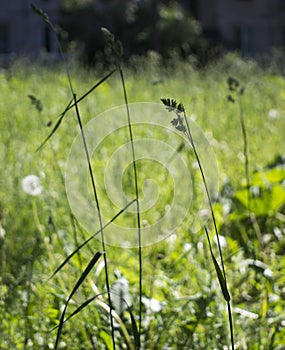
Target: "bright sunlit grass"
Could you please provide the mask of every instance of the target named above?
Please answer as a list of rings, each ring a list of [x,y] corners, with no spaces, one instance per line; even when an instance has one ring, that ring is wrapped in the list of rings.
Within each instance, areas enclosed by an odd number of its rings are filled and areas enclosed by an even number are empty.
[[[186,62],[177,62],[167,69],[156,62],[156,58],[150,61],[133,61],[133,68],[125,68],[124,75],[129,103],[138,102],[160,103],[161,96],[169,96],[183,102],[188,114],[203,130],[216,156],[220,186],[220,199],[214,208],[220,233],[224,240],[223,251],[234,316],[236,349],[281,349],[284,342],[284,241],[285,203],[282,199],[284,190],[285,110],[285,77],[260,68],[253,62],[229,56],[199,72]],[[0,349],[53,349],[56,331],[49,331],[58,324],[63,307],[75,284],[96,252],[101,251],[101,242],[94,239],[69,261],[53,278],[49,278],[62,262],[93,233],[87,232],[78,224],[69,207],[65,189],[65,166],[73,141],[79,131],[74,110],[68,111],[56,133],[38,152],[37,149],[49,134],[72,97],[64,68],[60,65],[50,67],[17,60],[11,67],[0,71],[0,127],[1,133],[0,216],[0,311],[3,320],[0,329]],[[146,349],[204,349],[225,348],[229,345],[227,317],[204,231],[192,232],[187,217],[169,238],[142,250],[143,260],[142,343]],[[111,334],[109,327],[107,295],[102,295],[63,325],[60,349],[112,349]],[[229,76],[235,77],[245,88],[242,101],[248,140],[249,172],[257,198],[266,199],[267,207],[271,208],[266,215],[256,215],[253,228],[247,220],[242,203],[245,182],[243,144],[237,103],[229,103],[227,80]],[[126,290],[127,298],[136,319],[138,315],[139,273],[137,248],[125,249],[107,246],[110,283],[116,288],[121,278],[125,278],[122,293]],[[111,77],[79,104],[83,124],[109,109],[125,103],[118,72]],[[68,305],[67,316],[90,298],[105,290],[103,258],[95,266]],[[133,327],[126,306],[120,305],[114,318],[116,339],[122,344],[122,349],[134,349]],[[74,64],[70,70],[75,92],[79,98],[108,72],[85,70]],[[120,147],[120,139],[114,140],[105,139],[94,170],[98,184],[103,208],[109,204],[104,185],[104,157],[111,149]],[[168,199],[172,197],[171,179],[164,180],[164,170],[160,164],[148,168],[148,163],[138,162],[138,172],[157,177],[163,196]],[[122,186],[131,199],[131,189],[127,186],[132,179],[132,171],[126,168]],[[28,193],[23,186],[28,176],[35,176]],[[261,237],[247,245],[246,238],[257,232]],[[180,151],[183,157],[193,157],[191,149],[186,147]],[[121,216],[118,222],[132,223],[131,218]],[[163,212],[159,210],[153,213],[154,221]],[[262,204],[256,200],[255,205],[263,210]],[[266,168],[268,172],[252,176]],[[278,173],[269,170],[280,166]],[[156,135],[160,131],[153,128],[151,132]],[[40,101],[42,108],[37,108],[36,101]],[[260,186],[260,177],[267,177]],[[213,249],[218,252],[213,239]]]

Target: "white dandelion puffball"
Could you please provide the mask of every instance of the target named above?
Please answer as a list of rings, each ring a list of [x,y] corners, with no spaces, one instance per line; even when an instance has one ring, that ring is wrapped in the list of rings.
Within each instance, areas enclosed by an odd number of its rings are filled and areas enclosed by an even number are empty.
[[[114,308],[119,315],[120,315],[125,311],[126,311],[128,307],[131,303],[130,298],[128,281],[125,277],[121,277],[118,279],[112,284],[110,292],[111,292],[111,301]]]
[[[271,119],[277,119],[279,116],[279,112],[275,109],[270,109],[268,113],[268,117]]]
[[[35,196],[39,196],[37,195],[41,194],[43,188],[41,185],[39,177],[35,175],[29,175],[22,179],[22,187],[23,191],[30,195]]]

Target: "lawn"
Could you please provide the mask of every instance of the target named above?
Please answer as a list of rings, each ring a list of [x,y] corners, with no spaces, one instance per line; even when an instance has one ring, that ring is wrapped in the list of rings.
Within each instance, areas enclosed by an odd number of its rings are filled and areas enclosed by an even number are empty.
[[[0,71],[1,188],[0,201],[0,349],[54,349],[60,320],[67,299],[72,294],[66,309],[66,317],[77,311],[63,326],[58,349],[113,349],[109,317],[109,301],[106,293],[106,272],[113,296],[112,302],[116,312],[113,322],[113,335],[118,349],[135,349],[134,320],[139,329],[141,349],[231,349],[227,309],[203,225],[207,226],[214,255],[221,267],[217,240],[203,183],[192,146],[172,122],[176,118],[175,111],[168,112],[161,103],[160,98],[171,98],[183,103],[209,188],[218,230],[233,317],[235,349],[283,349],[285,341],[285,240],[285,84],[284,75],[272,68],[261,68],[257,63],[229,54],[222,59],[199,71],[189,63],[175,60],[166,68],[155,54],[146,59],[135,58],[124,72],[136,157],[137,186],[141,217],[142,249],[138,248],[137,233],[136,190],[125,100],[119,73],[114,73],[78,104],[80,120],[84,126],[94,183],[90,178],[75,108],[69,110],[49,140],[39,149],[42,143],[52,131],[72,97],[65,69],[60,63],[53,66],[30,63],[23,59]],[[86,69],[70,63],[70,75],[77,100],[109,72],[108,68]],[[92,258],[103,249],[99,234],[81,249],[53,276],[54,272],[74,250],[101,228],[96,205],[96,196],[101,209],[103,225],[109,225],[105,231],[105,254],[92,263]],[[230,76],[239,84],[234,92],[228,82]],[[96,296],[94,300],[80,310],[85,301]],[[81,286],[71,293],[78,280]],[[246,129],[242,130],[241,117]],[[89,263],[90,271],[84,274]]]

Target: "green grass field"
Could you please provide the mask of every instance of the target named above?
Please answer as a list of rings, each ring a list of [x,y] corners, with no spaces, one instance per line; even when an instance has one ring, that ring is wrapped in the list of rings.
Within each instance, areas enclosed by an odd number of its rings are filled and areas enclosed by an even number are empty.
[[[222,242],[222,248],[233,314],[235,349],[285,349],[285,259],[284,255],[285,217],[285,79],[271,69],[262,69],[252,61],[245,61],[233,55],[229,55],[203,70],[195,70],[190,64],[173,61],[172,67],[164,68],[157,57],[133,61],[133,68],[124,70],[129,103],[146,102],[142,114],[152,113],[151,103],[161,104],[161,97],[170,97],[182,102],[189,116],[203,131],[209,150],[197,145],[206,168],[209,164],[208,182],[219,182],[219,193],[214,209]],[[80,250],[54,277],[49,278],[69,254],[94,233],[87,230],[72,212],[66,195],[65,172],[73,142],[79,131],[74,109],[68,111],[59,127],[42,149],[36,150],[49,134],[72,97],[64,68],[59,65],[49,67],[18,60],[8,68],[0,71],[1,188],[0,197],[0,349],[54,349],[57,330],[50,331],[58,324],[66,300],[94,254],[103,249],[100,240],[94,239]],[[169,236],[160,242],[143,247],[142,316],[141,349],[230,349],[229,329],[226,306],[215,271],[204,229],[194,230],[193,221],[200,211],[201,179],[195,170],[195,160],[191,147],[175,134],[170,122],[173,117],[166,111],[165,127],[174,132],[161,133],[163,128],[147,125],[134,125],[133,133],[146,140],[154,138],[172,146],[175,160],[154,161],[142,159],[137,163],[140,198],[147,208],[142,214],[142,224],[147,226],[162,219],[174,195],[187,201],[189,182],[193,187],[191,209],[169,235],[168,229],[174,225],[171,220],[158,227],[160,235]],[[123,168],[123,158],[106,170],[110,157],[127,142],[127,130],[123,128],[104,138],[92,156],[92,162],[101,207],[107,222],[134,197],[133,176],[129,165]],[[107,297],[104,293],[64,324],[59,349],[113,349],[110,329]],[[137,323],[139,310],[139,274],[138,249],[106,245],[106,253],[110,283],[114,286],[119,281],[124,283],[123,297],[128,300]],[[100,121],[89,136],[92,142],[109,128],[110,109],[125,104],[118,72],[114,74],[79,104],[83,125],[96,118]],[[103,259],[100,259],[68,303],[67,317],[88,299],[106,290]],[[115,338],[118,349],[135,349],[133,329],[128,311],[122,306],[116,307]],[[75,92],[79,98],[109,71],[85,70],[74,64],[70,71]],[[247,133],[251,206],[249,216],[246,203],[244,144],[240,122],[240,107],[243,113]],[[38,195],[29,195],[23,190],[22,180],[33,173],[40,179],[42,189]],[[229,90],[227,80],[230,76],[236,78],[246,90],[234,103],[228,101]],[[175,164],[176,158],[189,165],[192,183],[179,167],[174,167],[179,183],[168,177],[166,164]],[[121,227],[135,227],[134,213],[124,212],[117,220],[119,237]],[[214,251],[219,256],[210,219],[208,225]],[[77,196],[75,206],[85,211],[84,196]],[[105,187],[108,179],[114,196],[110,199]],[[155,204],[146,200],[157,192],[159,198]],[[91,188],[89,177],[76,179]],[[151,179],[156,185],[147,187],[144,179]],[[211,166],[214,153],[217,165],[215,170]]]

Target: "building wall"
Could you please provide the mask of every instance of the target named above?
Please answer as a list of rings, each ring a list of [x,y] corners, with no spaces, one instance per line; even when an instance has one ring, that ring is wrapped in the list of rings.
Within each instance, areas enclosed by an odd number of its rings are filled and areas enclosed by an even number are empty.
[[[30,0],[0,0],[0,54],[10,54],[10,53],[27,55],[32,56],[36,56],[43,52],[56,52],[57,50],[56,42],[54,34],[49,29],[42,19],[31,10],[30,5]],[[37,0],[39,1],[34,1],[35,5],[47,12],[52,22],[57,24],[58,16],[58,1],[54,0]]]
[[[221,41],[228,49],[239,49],[245,55],[254,55],[266,52],[273,47],[285,47],[285,0],[197,0],[198,11],[197,15],[206,34],[210,31],[215,31],[217,41]]]
[[[238,49],[245,55],[254,55],[266,52],[273,47],[285,47],[285,0],[189,0],[189,8],[194,9],[198,20],[200,21],[205,33],[213,40],[220,41],[229,49]],[[30,5],[31,0],[0,0],[0,55],[13,53],[32,56],[36,56],[43,52],[49,52],[54,53],[58,51],[54,34],[50,32],[47,26],[41,18],[32,12]],[[34,0],[35,5],[47,12],[51,20],[54,24],[58,23],[59,17],[59,0]],[[94,0],[94,5],[103,7],[104,0]]]

